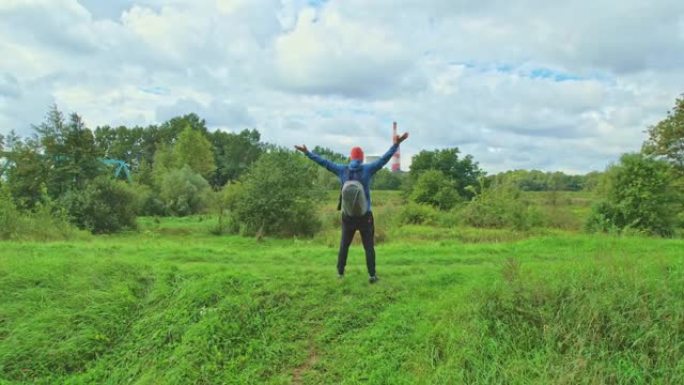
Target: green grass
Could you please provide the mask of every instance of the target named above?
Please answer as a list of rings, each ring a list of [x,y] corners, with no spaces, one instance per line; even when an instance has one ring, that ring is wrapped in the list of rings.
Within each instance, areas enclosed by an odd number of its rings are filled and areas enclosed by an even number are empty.
[[[649,238],[594,236],[544,229],[527,232],[410,226],[388,229],[387,240],[377,246],[379,284],[368,285],[362,249],[355,245],[350,252],[347,276],[342,280],[335,278],[336,237],[282,240],[209,236],[210,217],[175,219],[142,218],[139,232],[54,243],[0,242],[0,383],[5,384],[566,384],[684,384],[684,241]]]

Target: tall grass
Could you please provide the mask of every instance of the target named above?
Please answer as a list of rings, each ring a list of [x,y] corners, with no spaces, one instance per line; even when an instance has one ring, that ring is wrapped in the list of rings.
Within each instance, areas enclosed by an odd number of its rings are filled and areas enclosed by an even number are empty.
[[[372,197],[379,241],[376,250],[380,283],[368,285],[362,247],[355,245],[351,250],[345,279],[335,278],[336,249],[339,241],[339,214],[332,203],[319,210],[324,230],[313,238],[275,239],[209,235],[217,219],[209,216],[140,219],[139,231],[66,242],[0,241],[0,384],[395,384],[682,384],[684,369],[684,241],[625,236],[585,235],[559,228],[533,228],[526,230],[466,227],[458,222],[458,211],[439,213],[432,225],[402,224],[399,195],[381,192]],[[544,211],[548,206],[570,211],[587,206],[556,196],[537,195],[525,198]]]
[[[526,381],[540,383],[572,384],[643,383],[675,384],[684,382],[684,303],[681,294],[684,289],[684,269],[664,261],[636,263],[628,258],[593,264],[568,263],[555,265],[542,273],[538,270],[522,271],[513,258],[503,269],[503,280],[479,292],[474,326],[480,338],[464,338],[463,343],[469,347],[469,354],[460,359],[460,365],[465,368],[463,380],[497,378],[503,382]]]
[[[178,384],[358,384],[471,384],[680,383],[684,358],[682,241],[565,234],[506,239],[509,230],[496,230],[500,239],[469,243],[437,234],[431,241],[429,228],[413,227],[426,233],[411,239],[408,227],[377,247],[379,284],[367,284],[362,247],[351,248],[346,279],[335,278],[335,252],[315,239],[278,240],[212,236],[200,231],[166,233],[163,228],[206,227],[208,222],[185,218],[144,224],[142,232],[96,238],[87,242],[49,243],[2,242],[0,254],[0,383],[15,384]]]
[[[87,237],[87,233],[80,231],[74,226],[70,224],[64,211],[59,209],[49,200],[43,203],[38,204],[33,210],[29,211],[20,210],[14,203],[6,188],[0,186],[0,240],[26,240],[45,241],[75,239]]]

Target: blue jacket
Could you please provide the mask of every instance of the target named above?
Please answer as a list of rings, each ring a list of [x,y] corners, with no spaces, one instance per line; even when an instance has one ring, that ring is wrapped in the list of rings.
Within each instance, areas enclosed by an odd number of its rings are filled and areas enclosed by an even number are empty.
[[[349,174],[353,174],[353,179],[361,182],[364,187],[364,191],[368,202],[368,211],[371,210],[370,185],[371,177],[386,164],[387,164],[398,148],[399,144],[394,144],[389,149],[381,158],[371,163],[365,164],[358,160],[351,160],[347,165],[335,163],[323,158],[317,154],[311,151],[306,152],[306,156],[331,172],[337,175],[342,186],[349,178]]]

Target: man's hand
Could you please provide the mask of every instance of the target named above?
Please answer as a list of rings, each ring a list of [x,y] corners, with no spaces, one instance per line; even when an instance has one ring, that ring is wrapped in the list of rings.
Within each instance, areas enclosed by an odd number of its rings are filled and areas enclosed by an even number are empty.
[[[394,142],[395,144],[399,144],[401,143],[408,138],[409,135],[408,132],[406,132],[400,136],[395,136],[394,138]]]
[[[302,146],[297,145],[293,146],[299,151],[306,154],[307,152],[308,154],[308,150],[306,146],[307,145],[300,145]]]

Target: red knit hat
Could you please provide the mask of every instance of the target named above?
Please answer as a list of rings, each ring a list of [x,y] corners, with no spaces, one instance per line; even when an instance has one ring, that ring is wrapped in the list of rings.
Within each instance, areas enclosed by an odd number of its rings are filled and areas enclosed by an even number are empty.
[[[353,160],[358,160],[363,161],[364,157],[364,155],[363,150],[359,147],[353,147],[351,150],[350,158]]]

